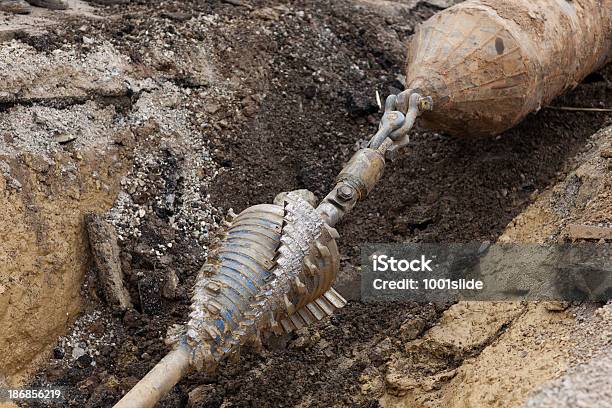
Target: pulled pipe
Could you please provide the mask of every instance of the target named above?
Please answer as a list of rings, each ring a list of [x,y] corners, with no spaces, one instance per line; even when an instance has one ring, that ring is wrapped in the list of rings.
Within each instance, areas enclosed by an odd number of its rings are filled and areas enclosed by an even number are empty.
[[[113,408],[152,408],[163,396],[169,392],[172,388],[190,369],[190,358],[191,350],[187,344],[181,344],[169,353],[116,404]]]

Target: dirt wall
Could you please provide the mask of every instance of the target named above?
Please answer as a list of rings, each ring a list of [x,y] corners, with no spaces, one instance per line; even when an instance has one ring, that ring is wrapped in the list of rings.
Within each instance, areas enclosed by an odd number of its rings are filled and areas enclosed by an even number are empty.
[[[58,50],[52,54],[39,53],[35,47],[16,41],[4,43],[0,49],[0,70],[3,74],[0,92],[0,229],[0,381],[15,382],[32,366],[32,361],[49,347],[74,319],[80,308],[80,293],[84,274],[88,267],[89,252],[82,215],[88,211],[105,212],[116,199],[121,179],[129,167],[133,135],[116,122],[116,116],[125,104],[130,105],[128,91],[123,80],[127,69],[121,56],[108,47],[103,46],[85,57],[70,50]]]
[[[4,329],[0,332],[0,374],[9,380],[19,380],[15,375],[23,373],[30,365],[31,361],[48,348],[73,320],[79,311],[81,285],[88,265],[89,255],[88,243],[83,224],[83,214],[89,211],[99,212],[107,210],[115,200],[121,176],[125,169],[116,151],[100,157],[96,151],[81,153],[82,162],[75,161],[68,153],[59,153],[49,162],[38,156],[26,154],[4,162],[10,169],[10,174],[0,176],[0,205],[3,210],[0,214],[0,324]],[[74,166],[75,172],[62,171],[67,166]],[[21,187],[15,188],[17,182]]]

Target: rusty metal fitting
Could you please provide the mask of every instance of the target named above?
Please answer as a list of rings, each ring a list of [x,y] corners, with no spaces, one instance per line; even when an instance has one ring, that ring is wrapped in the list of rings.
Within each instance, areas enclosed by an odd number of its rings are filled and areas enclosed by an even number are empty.
[[[328,225],[333,226],[341,219],[343,215],[352,209],[358,201],[362,200],[369,194],[381,177],[385,166],[384,152],[384,148],[377,150],[370,148],[366,148],[358,151],[353,156],[337,177],[337,182],[335,187],[322,201],[317,208],[318,211]],[[384,142],[382,147],[387,146],[389,142]]]
[[[339,174],[336,181],[339,183],[344,182],[347,187],[355,189],[358,194],[358,199],[362,200],[368,195],[380,179],[382,175],[385,164],[384,156],[376,150],[368,148],[357,151]]]
[[[341,185],[337,190],[337,195],[340,200],[345,201],[349,201],[354,197],[355,193],[355,191],[351,186],[347,185]]]

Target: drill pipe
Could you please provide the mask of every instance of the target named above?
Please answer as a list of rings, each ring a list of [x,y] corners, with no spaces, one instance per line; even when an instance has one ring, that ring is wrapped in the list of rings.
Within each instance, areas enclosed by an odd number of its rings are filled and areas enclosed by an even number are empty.
[[[181,345],[170,352],[133,388],[113,407],[117,408],[151,408],[189,371],[191,350],[185,345]]]
[[[241,346],[248,344],[260,345],[262,331],[271,331],[278,334],[300,328],[329,315],[347,302],[331,286],[339,266],[339,254],[335,239],[339,237],[333,226],[360,200],[364,199],[381,177],[385,164],[384,153],[394,143],[388,138],[377,149],[365,148],[355,154],[337,177],[335,188],[324,198],[316,209],[297,194],[290,193],[285,197],[283,205],[262,204],[249,207],[233,219],[218,248],[211,250],[206,264],[202,267],[195,286],[190,321],[169,334],[168,342],[174,345],[173,350],[165,357],[131,390],[116,404],[114,408],[150,408],[185,375],[192,370],[213,369],[225,357],[236,354]]]
[[[529,113],[547,104],[563,92],[574,87],[590,73],[600,68],[612,59],[612,0],[469,0],[437,13],[419,27],[409,43],[406,71],[406,86],[424,95],[432,96],[436,110],[422,114],[421,124],[426,127],[459,136],[484,136],[497,134],[516,125]]]

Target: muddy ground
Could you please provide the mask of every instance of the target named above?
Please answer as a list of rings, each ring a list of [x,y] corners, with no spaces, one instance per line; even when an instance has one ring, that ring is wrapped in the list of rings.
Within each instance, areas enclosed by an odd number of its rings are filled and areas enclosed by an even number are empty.
[[[353,152],[377,129],[376,89],[383,95],[402,90],[403,43],[417,24],[444,6],[444,2],[410,2],[396,16],[366,1],[289,1],[246,1],[168,2],[152,6],[141,0],[96,11],[102,18],[82,20],[58,15],[60,23],[42,34],[20,34],[15,41],[32,46],[42,59],[65,47],[86,55],[104,43],[129,58],[133,77],[145,81],[151,77],[159,85],[126,94],[119,116],[136,115],[140,121],[130,127],[135,141],[119,141],[134,148],[133,169],[123,182],[124,194],[107,216],[120,233],[121,265],[135,309],[119,313],[103,304],[92,268],[86,277],[80,294],[85,298],[82,315],[54,347],[50,360],[35,374],[32,384],[67,386],[67,401],[57,406],[110,407],[167,352],[162,340],[169,325],[186,320],[190,289],[216,225],[231,207],[237,212],[255,203],[270,202],[278,192],[307,187],[321,198],[332,185],[333,178]],[[568,160],[584,148],[589,136],[612,122],[610,114],[541,110],[510,131],[492,140],[461,140],[417,129],[407,150],[389,166],[378,188],[338,227],[343,258],[339,290],[353,301],[328,321],[283,339],[271,340],[263,353],[244,353],[239,363],[228,363],[215,374],[193,374],[178,384],[159,407],[286,407],[377,407],[385,385],[376,381],[394,353],[402,351],[402,345],[436,323],[446,305],[364,305],[357,300],[359,244],[366,242],[453,242],[496,239],[511,220],[536,199],[538,193],[568,173]],[[558,105],[595,107],[610,106],[612,71],[608,66],[554,103]],[[169,112],[182,112],[183,127],[173,129],[163,124]],[[169,289],[165,285],[173,273],[178,277],[178,287]],[[4,112],[18,107],[19,102],[0,105]],[[167,111],[144,112],[166,102]],[[203,55],[194,51],[195,43],[206,49]],[[185,171],[197,162],[195,175]],[[121,202],[131,202],[130,212]],[[62,100],[47,102],[56,107]]]

